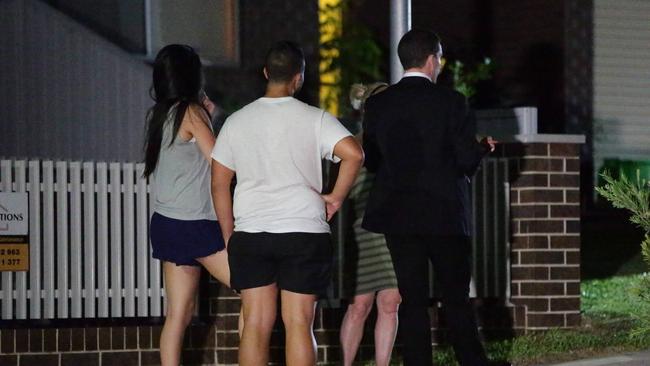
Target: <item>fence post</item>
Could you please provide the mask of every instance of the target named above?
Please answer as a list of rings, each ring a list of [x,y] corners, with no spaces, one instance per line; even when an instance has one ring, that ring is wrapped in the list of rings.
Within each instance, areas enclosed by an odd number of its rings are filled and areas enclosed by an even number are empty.
[[[69,165],[70,173],[70,186],[71,190],[70,195],[70,250],[71,296],[71,318],[78,318],[82,317],[82,286],[83,274],[81,266],[82,262],[82,220],[81,197],[82,186],[81,185],[81,163],[72,161]]]
[[[6,271],[8,272],[2,272],[2,319],[11,319],[13,316],[13,272]],[[2,178],[2,191],[7,192],[12,192],[13,179],[12,172],[12,162],[8,160],[2,160],[0,163],[0,175]]]

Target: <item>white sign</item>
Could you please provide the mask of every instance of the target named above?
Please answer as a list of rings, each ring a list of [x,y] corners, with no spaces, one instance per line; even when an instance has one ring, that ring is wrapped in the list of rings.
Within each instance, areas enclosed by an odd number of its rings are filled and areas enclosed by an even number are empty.
[[[0,236],[23,236],[28,235],[29,222],[28,217],[28,194],[24,192],[22,193],[14,193],[0,192]]]

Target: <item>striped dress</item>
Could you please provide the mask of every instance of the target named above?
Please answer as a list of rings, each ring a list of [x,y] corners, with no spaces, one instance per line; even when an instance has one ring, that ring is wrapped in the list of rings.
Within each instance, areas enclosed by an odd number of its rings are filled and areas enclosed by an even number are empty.
[[[351,216],[352,228],[348,232],[348,237],[346,241],[344,263],[344,294],[347,299],[359,294],[369,293],[389,288],[397,288],[397,282],[391,256],[388,249],[384,235],[370,232],[365,230],[361,227],[367,199],[375,176],[364,168],[362,168],[350,192],[349,198],[351,205]]]

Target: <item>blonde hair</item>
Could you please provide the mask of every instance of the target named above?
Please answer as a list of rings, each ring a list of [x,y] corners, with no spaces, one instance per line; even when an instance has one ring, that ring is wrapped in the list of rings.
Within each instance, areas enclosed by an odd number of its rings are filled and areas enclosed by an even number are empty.
[[[369,84],[365,85],[360,83],[356,83],[351,86],[349,95],[350,101],[354,109],[360,110],[367,98],[378,93],[383,91],[388,88],[388,84],[383,82],[376,82]]]

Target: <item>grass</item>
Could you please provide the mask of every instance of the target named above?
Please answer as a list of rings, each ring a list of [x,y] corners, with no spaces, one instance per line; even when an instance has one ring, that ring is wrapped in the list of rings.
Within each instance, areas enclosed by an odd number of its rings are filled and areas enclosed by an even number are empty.
[[[606,279],[596,279],[582,282],[582,310],[584,315],[588,318],[595,320],[623,320],[635,318],[643,312],[648,310],[648,305],[641,301],[637,294],[643,279],[648,277],[648,274],[635,274],[637,275],[617,276]]]
[[[636,290],[647,273],[627,276],[618,276],[607,279],[590,280],[582,282],[582,297],[583,327],[567,330],[556,329],[538,333],[529,334],[515,338],[486,342],[486,349],[491,360],[511,362],[515,365],[531,365],[561,362],[616,353],[650,349],[650,335],[632,335],[632,331],[637,324],[637,317],[650,311],[650,304],[642,303],[636,294]],[[439,347],[434,354],[435,363],[439,365],[457,365],[450,347]]]
[[[606,354],[646,349],[650,346],[650,337],[643,337],[631,338],[629,326],[620,326],[615,329],[610,326],[606,326],[594,329],[564,330],[552,330],[542,333],[528,335],[506,340],[488,342],[486,346],[489,358],[496,361],[509,361],[516,365],[534,365],[542,363],[555,363]],[[457,365],[453,353],[447,346],[436,351],[434,357],[436,365]]]

